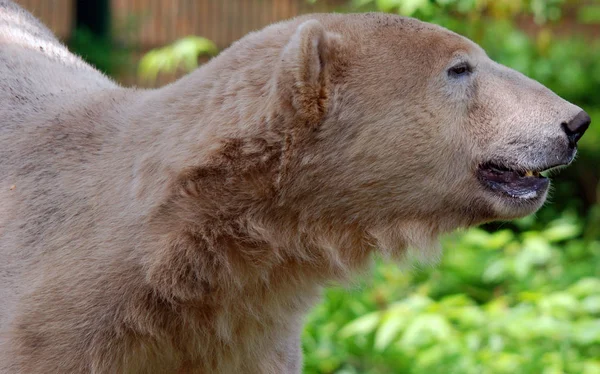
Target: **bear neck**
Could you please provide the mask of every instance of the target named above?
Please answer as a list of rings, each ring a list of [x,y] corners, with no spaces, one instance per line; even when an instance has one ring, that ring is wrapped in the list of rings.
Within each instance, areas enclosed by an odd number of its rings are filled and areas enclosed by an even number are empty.
[[[242,322],[250,313],[268,321],[267,316],[282,308],[291,309],[285,315],[304,314],[316,301],[321,287],[332,280],[345,280],[353,271],[366,267],[373,247],[361,226],[334,221],[334,217],[319,217],[318,212],[303,213],[302,208],[282,198],[286,186],[281,186],[282,172],[289,140],[286,130],[294,127],[292,116],[269,107],[269,100],[247,100],[248,95],[270,95],[271,82],[231,77],[233,72],[220,69],[217,60],[164,89],[142,92],[134,123],[139,125],[132,137],[144,142],[146,152],[136,156],[138,180],[133,181],[148,217],[148,244],[143,262],[147,280],[161,298],[175,304],[198,305],[203,309],[237,314]],[[254,73],[265,65],[242,68],[250,76],[270,76]],[[246,82],[232,91],[232,80]]]

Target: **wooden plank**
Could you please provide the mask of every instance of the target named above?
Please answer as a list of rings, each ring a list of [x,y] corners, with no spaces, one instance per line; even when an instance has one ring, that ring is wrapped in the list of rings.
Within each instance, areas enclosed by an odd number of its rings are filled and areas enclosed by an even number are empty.
[[[17,3],[29,11],[46,25],[61,39],[66,39],[70,37],[74,13],[73,14],[74,0],[16,0]]]

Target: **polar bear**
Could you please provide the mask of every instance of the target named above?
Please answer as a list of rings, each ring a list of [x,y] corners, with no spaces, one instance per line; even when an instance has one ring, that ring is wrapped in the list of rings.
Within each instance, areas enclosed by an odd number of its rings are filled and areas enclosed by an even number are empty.
[[[313,14],[278,23],[244,37],[201,68],[165,88],[146,90],[120,87],[67,51],[43,25],[11,2],[0,1],[0,348],[0,373],[299,373],[302,365],[299,337],[304,314],[318,301],[321,288],[329,281],[342,281],[367,265],[374,251],[402,259],[409,249],[432,257],[439,234],[488,221],[525,216],[543,205],[550,181],[538,173],[571,162],[591,118],[584,112],[524,75],[491,61],[478,45],[448,30],[413,19],[383,14]]]

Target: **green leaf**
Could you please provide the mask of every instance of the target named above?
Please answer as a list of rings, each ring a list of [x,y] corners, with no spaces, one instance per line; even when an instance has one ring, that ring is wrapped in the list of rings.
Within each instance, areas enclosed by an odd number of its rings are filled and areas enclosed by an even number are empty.
[[[370,334],[375,330],[379,323],[381,316],[379,312],[372,312],[356,319],[352,321],[345,326],[340,330],[339,334],[342,338],[346,338],[357,335],[364,334]]]
[[[586,360],[583,364],[583,373],[581,374],[600,374],[600,360],[593,360],[595,361],[590,360]]]
[[[600,23],[600,5],[587,5],[579,8],[577,16],[578,21],[585,24],[596,24]]]
[[[550,244],[542,237],[526,238],[523,244],[524,252],[528,258],[527,260],[532,262],[533,264],[538,265],[545,264],[550,258],[552,253]]]
[[[542,312],[561,318],[571,318],[573,314],[579,311],[581,307],[579,301],[571,294],[564,292],[557,292],[546,297],[540,300],[538,304]]]
[[[514,240],[515,236],[513,232],[509,230],[501,230],[491,234],[489,238],[485,244],[486,249],[493,250],[497,250],[503,248],[507,245],[513,240]]]
[[[572,332],[572,336],[574,340],[580,344],[586,345],[593,344],[600,344],[600,320],[587,320],[575,323]]]
[[[549,228],[542,232],[542,236],[546,238],[549,242],[558,242],[562,241],[576,237],[581,234],[582,229],[581,226],[574,223],[563,222],[561,223]]]
[[[143,80],[151,82],[155,81],[159,73],[167,73],[171,74],[175,73],[178,68],[182,68],[186,71],[190,71],[198,66],[198,58],[202,55],[215,56],[218,52],[216,45],[211,41],[205,38],[194,36],[190,36],[181,39],[166,47],[151,50],[143,56],[138,65],[138,76]]]
[[[410,350],[417,349],[425,345],[437,343],[447,340],[452,336],[452,329],[449,323],[442,315],[430,313],[426,313],[418,316],[411,322],[405,330],[400,341],[400,345],[405,348]]]
[[[568,292],[577,297],[584,297],[600,293],[600,278],[595,278],[589,277],[580,280],[575,284],[568,289]]]
[[[399,333],[405,326],[407,321],[407,317],[406,313],[402,313],[402,309],[397,309],[388,312],[384,317],[382,322],[376,332],[374,346],[377,351],[383,351],[392,343]]]
[[[501,258],[491,263],[484,271],[482,275],[482,280],[485,282],[497,282],[502,280],[506,277],[508,268],[507,264],[505,259]]]
[[[375,3],[378,9],[383,12],[390,12],[397,8],[400,4],[402,0],[375,0]]]
[[[455,294],[457,295],[452,295],[444,297],[440,302],[440,306],[444,308],[453,308],[469,306],[475,305],[474,304],[473,300],[464,294]]]
[[[491,239],[491,235],[487,232],[481,229],[477,228],[472,229],[467,231],[464,236],[462,242],[465,244],[470,245],[476,247],[480,247],[485,248]]]
[[[410,16],[414,15],[417,11],[424,7],[428,4],[428,0],[404,0],[400,2],[399,10],[401,15]]]
[[[585,298],[581,301],[581,305],[582,309],[588,313],[593,314],[600,314],[600,294],[596,295],[592,295]]]

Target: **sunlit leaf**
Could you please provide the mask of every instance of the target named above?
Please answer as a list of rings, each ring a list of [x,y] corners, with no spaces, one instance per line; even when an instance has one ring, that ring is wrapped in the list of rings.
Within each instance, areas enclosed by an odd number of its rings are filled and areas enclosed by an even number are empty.
[[[390,12],[392,11],[399,6],[402,1],[403,0],[375,0],[376,5],[378,9],[384,12]]]
[[[553,242],[557,242],[562,241],[573,238],[581,234],[581,227],[573,223],[569,223],[565,222],[551,227],[545,230],[542,234],[548,241]]]
[[[194,36],[190,36],[179,40],[168,46],[152,50],[146,53],[139,62],[138,69],[138,75],[143,80],[151,82],[155,81],[160,73],[174,74],[179,68],[189,72],[198,66],[198,58],[203,55],[213,56],[217,54],[218,50],[215,44],[211,41],[205,38]]]
[[[573,285],[568,289],[569,293],[577,297],[585,297],[590,295],[599,294],[600,292],[600,278],[587,277],[579,280]]]
[[[400,341],[400,345],[408,349],[416,349],[425,345],[443,341],[449,339],[452,333],[452,329],[449,323],[442,315],[427,313],[418,316],[408,325],[404,332]]]
[[[407,323],[407,317],[406,313],[402,313],[401,309],[395,310],[397,311],[392,310],[385,315],[375,335],[375,349],[379,351],[385,350],[394,340]]]
[[[400,14],[408,16],[412,16],[416,11],[427,6],[428,2],[428,0],[402,0],[399,5],[400,13]]]
[[[374,332],[379,323],[381,316],[379,312],[373,312],[360,317],[352,321],[341,329],[339,333],[341,337],[345,338],[360,334],[369,334]]]
[[[500,281],[506,277],[508,269],[508,267],[505,259],[498,259],[492,263],[487,267],[485,269],[482,275],[482,280],[486,282],[495,282]]]
[[[590,314],[600,314],[600,292],[599,290],[597,295],[595,295],[589,296],[582,300],[581,302],[581,306],[583,310]]]
[[[572,334],[573,338],[580,344],[600,344],[600,319],[596,319],[594,320],[590,320],[582,321],[574,323]]]

